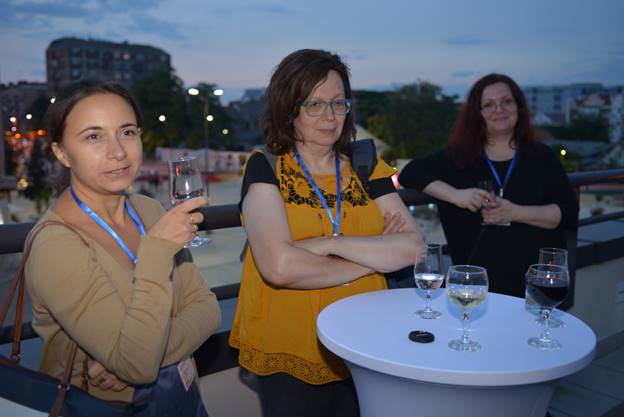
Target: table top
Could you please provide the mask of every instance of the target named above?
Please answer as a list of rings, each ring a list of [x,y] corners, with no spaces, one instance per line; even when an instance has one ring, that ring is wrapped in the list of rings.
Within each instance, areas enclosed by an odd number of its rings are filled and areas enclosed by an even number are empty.
[[[524,309],[524,299],[489,292],[485,302],[470,313],[470,338],[480,343],[482,348],[476,352],[459,352],[448,348],[448,342],[461,336],[461,310],[449,301],[444,288],[433,292],[432,307],[444,314],[438,319],[422,319],[414,313],[425,306],[425,300],[420,291],[413,288],[369,292],[342,299],[326,307],[320,314],[317,321],[317,333],[321,342],[331,351],[349,362],[387,374],[433,383],[479,386],[500,386],[529,384],[553,380],[575,373],[589,364],[595,355],[596,337],[592,330],[578,318],[557,309],[552,314],[567,323],[563,328],[550,329],[552,337],[560,341],[563,348],[552,351],[544,351],[528,345],[527,340],[540,334],[542,329],[535,321],[535,316]],[[435,341],[427,344],[411,342],[407,335],[413,330],[425,330],[434,334]]]

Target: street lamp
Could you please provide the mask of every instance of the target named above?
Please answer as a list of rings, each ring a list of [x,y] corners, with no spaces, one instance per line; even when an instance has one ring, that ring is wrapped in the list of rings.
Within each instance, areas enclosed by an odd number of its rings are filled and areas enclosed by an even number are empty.
[[[204,139],[205,147],[204,151],[205,161],[205,170],[208,171],[208,159],[209,137],[209,123],[214,121],[214,116],[209,113],[210,94],[212,93],[213,95],[218,97],[224,94],[224,89],[213,89],[203,86],[202,91],[203,89],[204,94],[203,98],[204,106],[203,112],[204,120]],[[200,89],[196,88],[189,88],[187,91],[189,95],[194,96],[200,96]]]
[[[208,139],[209,136],[208,123],[214,121],[214,116],[209,113],[210,94],[212,93],[213,95],[218,97],[224,94],[224,89],[217,89],[203,88],[204,95],[203,99],[204,103],[204,142],[207,149],[209,144]],[[189,88],[187,91],[189,95],[194,96],[199,96],[201,91],[197,88]]]
[[[159,114],[158,120],[161,122],[165,122],[166,120],[166,116],[161,114],[160,116]]]

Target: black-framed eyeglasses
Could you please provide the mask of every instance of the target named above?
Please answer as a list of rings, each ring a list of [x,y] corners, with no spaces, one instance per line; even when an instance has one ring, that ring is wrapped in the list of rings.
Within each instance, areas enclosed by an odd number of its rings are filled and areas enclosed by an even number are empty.
[[[313,99],[303,101],[302,106],[308,116],[315,117],[321,116],[328,107],[330,107],[334,115],[346,115],[350,111],[352,103],[351,99],[337,99],[328,101]]]
[[[481,105],[481,110],[486,114],[490,114],[495,112],[499,108],[504,111],[511,111],[516,109],[517,105],[515,100],[511,97],[507,97],[498,102],[493,100],[487,101]]]

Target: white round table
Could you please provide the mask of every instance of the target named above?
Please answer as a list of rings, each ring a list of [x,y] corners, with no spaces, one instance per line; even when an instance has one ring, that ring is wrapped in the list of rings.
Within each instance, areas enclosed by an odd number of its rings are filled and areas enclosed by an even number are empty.
[[[346,298],[329,305],[320,314],[317,321],[317,333],[320,340],[328,349],[345,360],[354,378],[362,417],[415,416],[544,417],[553,392],[556,380],[579,371],[590,363],[595,354],[596,339],[594,333],[585,323],[573,316],[558,310],[554,314],[566,323],[565,327],[552,330],[552,336],[561,342],[563,348],[553,351],[544,351],[528,345],[527,339],[540,334],[542,328],[534,322],[535,316],[524,310],[524,299],[490,293],[484,303],[471,313],[470,338],[479,342],[483,348],[476,352],[458,352],[447,347],[448,341],[461,337],[461,311],[447,299],[445,288],[434,292],[432,307],[444,313],[439,319],[427,320],[419,318],[414,312],[424,306],[424,299],[416,289],[397,289],[371,292]],[[434,334],[436,341],[426,344],[411,342],[407,336],[411,330],[425,330]]]

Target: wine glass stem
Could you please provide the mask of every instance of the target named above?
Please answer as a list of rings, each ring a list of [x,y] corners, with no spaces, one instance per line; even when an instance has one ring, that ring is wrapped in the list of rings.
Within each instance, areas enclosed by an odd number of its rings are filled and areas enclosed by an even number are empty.
[[[427,312],[431,311],[430,303],[431,299],[431,295],[429,291],[426,291],[426,304],[425,311],[427,311]]]
[[[546,340],[546,341],[550,340],[550,310],[548,309],[543,309],[541,310],[542,318],[542,333],[540,337],[542,340]]]
[[[461,343],[464,344],[469,344],[469,316],[467,312],[463,312],[462,328],[463,330],[461,339]]]

